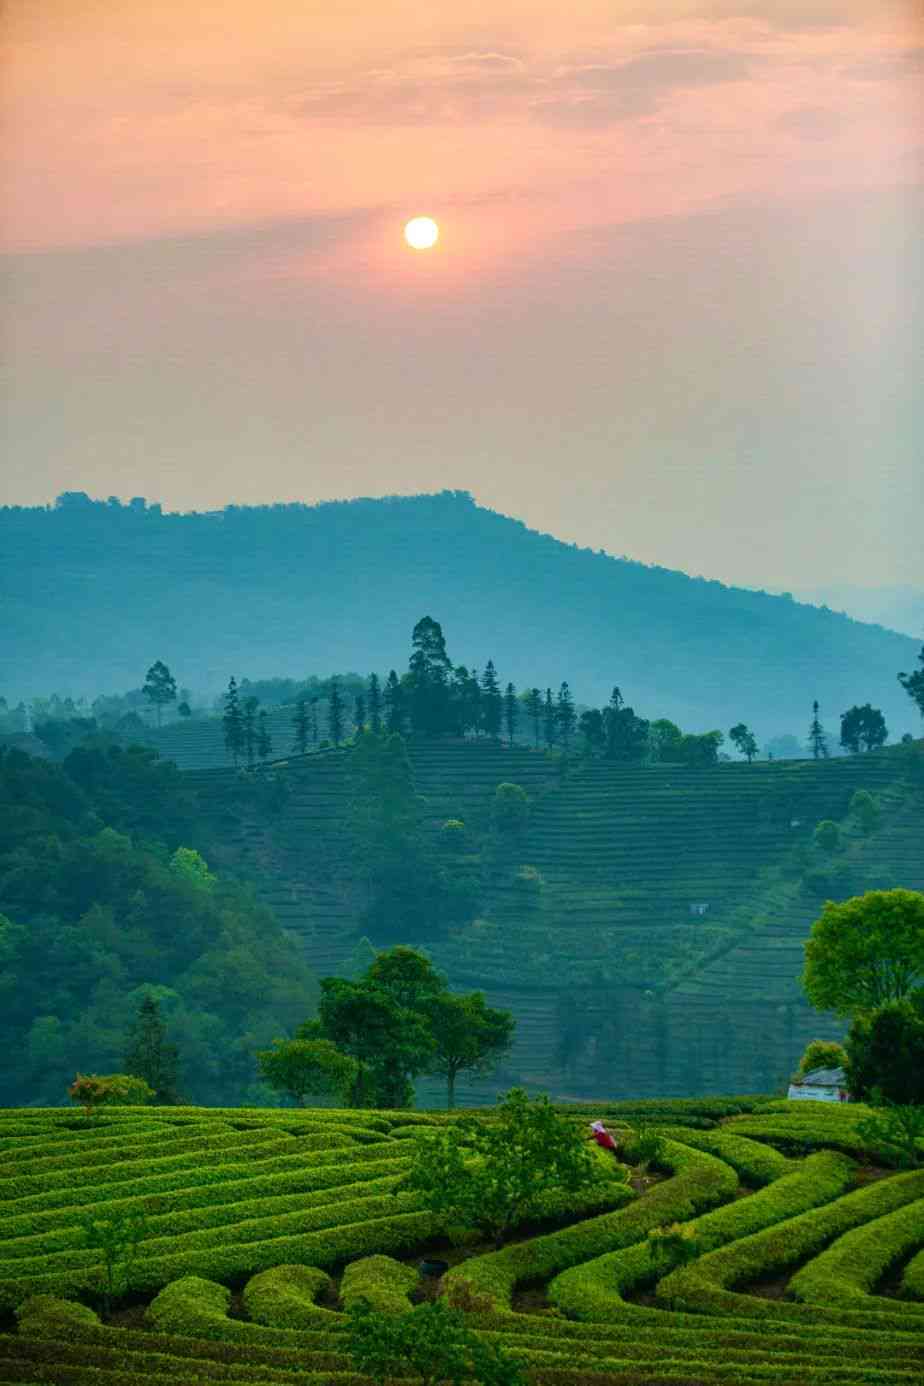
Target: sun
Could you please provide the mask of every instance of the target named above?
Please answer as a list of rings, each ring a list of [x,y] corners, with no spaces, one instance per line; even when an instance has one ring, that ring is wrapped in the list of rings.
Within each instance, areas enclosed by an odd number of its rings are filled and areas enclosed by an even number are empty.
[[[437,241],[439,237],[439,225],[430,217],[422,216],[414,218],[407,222],[404,228],[405,241],[415,250],[423,250],[431,248]]]

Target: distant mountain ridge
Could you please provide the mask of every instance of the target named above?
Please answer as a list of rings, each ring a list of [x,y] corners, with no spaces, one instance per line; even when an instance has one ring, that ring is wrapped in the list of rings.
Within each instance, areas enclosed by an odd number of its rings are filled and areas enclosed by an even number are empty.
[[[566,678],[578,702],[603,703],[616,683],[641,716],[668,716],[687,730],[723,729],[742,719],[764,740],[788,731],[804,737],[815,697],[832,734],[845,707],[867,701],[883,710],[892,738],[919,728],[919,716],[895,676],[914,667],[919,643],[911,638],[779,596],[738,588],[570,545],[476,504],[468,492],[302,505],[227,507],[223,512],[174,514],[138,499],[125,506],[70,492],[50,508],[0,509],[0,592],[6,637],[4,695],[11,700],[54,691],[76,695],[138,686],[154,659],[166,660],[180,684],[216,693],[233,674],[250,678],[406,668],[413,624],[426,612],[441,621],[452,660],[481,668],[493,657],[502,682],[554,687]]]

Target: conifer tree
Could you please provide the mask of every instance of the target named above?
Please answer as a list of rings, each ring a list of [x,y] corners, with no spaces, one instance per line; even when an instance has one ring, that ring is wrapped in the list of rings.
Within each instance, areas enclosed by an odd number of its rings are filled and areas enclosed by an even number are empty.
[[[385,729],[389,735],[402,735],[406,724],[405,701],[404,690],[394,668],[389,672],[384,692],[385,720]]]
[[[362,692],[358,692],[355,696],[354,701],[354,721],[356,733],[362,732],[366,724],[366,701],[365,696]]]
[[[470,701],[468,689],[469,672],[466,666],[460,665],[454,668],[451,687],[451,700],[454,717],[454,728],[463,738],[472,728],[472,724],[470,712]]]
[[[478,670],[473,668],[466,682],[466,702],[468,723],[472,730],[475,737],[479,736],[482,729],[482,696]]]
[[[259,713],[256,741],[257,758],[262,763],[267,762],[272,754],[272,742],[268,727],[266,711],[261,709]]]
[[[340,692],[338,678],[335,676],[330,679],[328,701],[328,737],[335,747],[339,747],[343,739],[344,727],[344,709],[343,698]]]
[[[223,717],[223,731],[226,751],[233,759],[236,767],[244,747],[243,719],[240,706],[236,681],[233,675],[229,681],[228,689],[224,696],[225,710]]]
[[[813,705],[813,714],[809,732],[809,741],[814,759],[827,758],[828,752],[826,735],[820,721],[818,700],[814,700]]]
[[[129,1029],[122,1069],[124,1073],[143,1079],[154,1092],[156,1105],[174,1105],[179,1102],[178,1085],[178,1049],[166,1039],[166,1028],[161,1017],[158,1003],[150,994],[146,994],[141,1002],[135,1019]]]
[[[486,734],[493,740],[499,740],[502,720],[502,699],[493,661],[489,659],[485,668],[481,683],[482,694],[481,703],[481,724]]]
[[[540,689],[534,687],[530,689],[525,698],[525,707],[533,726],[535,748],[539,749],[540,739],[540,727],[542,716],[542,697]]]
[[[557,737],[557,729],[554,703],[551,688],[546,688],[543,712],[543,727],[546,749],[550,750],[556,743]]]
[[[308,706],[306,697],[302,695],[297,699],[293,721],[294,739],[293,748],[303,755],[306,754],[309,734]]]
[[[513,747],[519,712],[519,705],[514,684],[508,681],[504,696],[504,719],[509,746]]]
[[[259,705],[259,700],[254,696],[249,696],[244,701],[242,707],[242,728],[243,748],[246,755],[248,768],[252,769],[254,765],[257,739],[257,712]]]
[[[382,698],[379,680],[377,674],[373,673],[369,676],[368,689],[368,705],[370,729],[376,736],[382,732]]]
[[[169,669],[163,662],[158,660],[148,670],[142,691],[155,708],[158,728],[161,726],[162,711],[165,706],[176,700],[176,682]]]
[[[557,698],[555,713],[556,725],[564,750],[568,752],[571,736],[574,729],[576,717],[573,700],[568,683],[563,681],[561,685]]]

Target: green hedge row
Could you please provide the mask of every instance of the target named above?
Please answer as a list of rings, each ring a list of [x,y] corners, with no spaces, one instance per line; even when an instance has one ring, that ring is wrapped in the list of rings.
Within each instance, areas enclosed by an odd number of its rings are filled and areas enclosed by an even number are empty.
[[[905,1269],[902,1281],[902,1293],[909,1298],[924,1300],[924,1249],[912,1258]]]
[[[911,1250],[924,1243],[924,1199],[920,1199],[848,1232],[794,1275],[789,1283],[789,1293],[798,1301],[917,1316],[924,1328],[924,1305],[874,1297],[872,1291],[882,1276]]]
[[[924,1171],[916,1171],[883,1180],[846,1195],[828,1206],[810,1211],[705,1255],[691,1265],[677,1269],[658,1283],[658,1299],[674,1307],[705,1313],[728,1313],[741,1317],[811,1320],[821,1314],[831,1325],[871,1323],[871,1318],[882,1327],[897,1331],[911,1329],[912,1322],[897,1313],[891,1315],[862,1313],[841,1309],[780,1302],[733,1292],[729,1287],[786,1269],[819,1252],[833,1238],[924,1196]]]
[[[856,1129],[857,1117],[837,1120],[818,1118],[813,1113],[810,1117],[784,1115],[763,1117],[745,1117],[731,1124],[730,1129],[735,1133],[757,1140],[762,1140],[796,1153],[822,1148],[836,1149],[856,1157],[865,1153],[867,1145]]]
[[[0,1191],[7,1181],[22,1176],[24,1167],[32,1174],[40,1178],[58,1171],[78,1171],[117,1162],[121,1164],[149,1158],[152,1149],[178,1154],[195,1150],[197,1146],[222,1138],[230,1144],[238,1137],[225,1126],[213,1132],[207,1128],[187,1129],[166,1138],[162,1132],[149,1130],[131,1140],[121,1137],[95,1140],[68,1146],[64,1152],[44,1154],[45,1146],[31,1147],[20,1159],[0,1163]]]
[[[661,1129],[661,1134],[697,1149],[716,1155],[734,1168],[747,1183],[759,1187],[770,1183],[791,1169],[791,1162],[773,1147],[737,1134],[727,1127],[718,1127],[708,1132],[702,1132],[670,1127]]]
[[[698,1217],[689,1227],[695,1233],[698,1250],[705,1252],[746,1236],[838,1197],[851,1182],[854,1166],[846,1157],[833,1152],[822,1152],[807,1159],[802,1168],[781,1177],[752,1196],[731,1203]],[[647,1242],[603,1255],[559,1274],[548,1287],[548,1299],[564,1312],[582,1319],[609,1320],[618,1316],[633,1315],[637,1306],[627,1305],[621,1296],[633,1287],[654,1282],[671,1267],[656,1257],[651,1243]],[[655,1310],[639,1309],[638,1314],[644,1317],[659,1313]],[[673,1251],[675,1265],[680,1253]]]
[[[251,1277],[244,1289],[243,1297],[246,1310],[255,1324],[267,1326],[277,1331],[294,1332],[304,1330],[334,1332],[342,1329],[342,1319],[330,1311],[317,1307],[316,1300],[331,1288],[332,1282],[327,1273],[317,1268],[302,1265],[282,1264]]]
[[[410,1309],[409,1292],[419,1284],[419,1273],[413,1268],[384,1255],[376,1255],[353,1262],[347,1266],[342,1277],[340,1291],[343,1307],[348,1310],[365,1299],[374,1311],[403,1314]]]
[[[640,1241],[651,1228],[670,1222],[689,1220],[700,1211],[731,1199],[738,1185],[737,1175],[728,1165],[713,1156],[672,1141],[665,1141],[664,1164],[675,1173],[672,1178],[657,1184],[630,1206],[480,1257],[470,1259],[453,1268],[443,1280],[450,1295],[454,1286],[467,1287],[476,1295],[490,1297],[497,1309],[509,1306],[514,1287],[523,1281],[543,1279],[613,1249]]]
[[[224,1227],[247,1221],[328,1206],[359,1197],[383,1196],[390,1193],[401,1177],[401,1171],[377,1178],[344,1179],[341,1177],[333,1187],[312,1188],[312,1172],[244,1181],[245,1190],[239,1188],[237,1198],[225,1197],[196,1208],[151,1215],[147,1206],[151,1200],[126,1200],[118,1205],[93,1205],[84,1210],[90,1215],[104,1219],[121,1212],[141,1211],[145,1216],[147,1238],[179,1237],[191,1232]],[[0,1244],[0,1273],[16,1274],[15,1263],[35,1255],[46,1256],[83,1247],[83,1226],[76,1221]],[[221,1195],[229,1195],[228,1184],[217,1189]],[[159,1200],[167,1207],[170,1200]],[[240,1196],[245,1191],[252,1197]]]
[[[90,1123],[75,1114],[72,1121],[84,1123],[74,1129],[60,1125],[40,1130],[32,1129],[27,1133],[0,1137],[0,1170],[6,1170],[8,1165],[16,1165],[24,1158],[34,1158],[38,1152],[42,1155],[66,1154],[78,1150],[105,1148],[121,1141],[128,1143],[148,1139],[151,1132],[162,1133],[165,1129],[161,1122],[137,1120],[109,1125],[96,1122]],[[214,1126],[229,1129],[225,1124],[215,1124],[199,1120],[198,1129],[210,1129]]]

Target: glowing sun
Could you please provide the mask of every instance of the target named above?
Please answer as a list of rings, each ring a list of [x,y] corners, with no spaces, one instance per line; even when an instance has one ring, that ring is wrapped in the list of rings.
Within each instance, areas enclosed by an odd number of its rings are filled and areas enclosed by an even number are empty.
[[[437,241],[439,237],[439,227],[435,220],[429,217],[424,216],[411,219],[404,227],[404,234],[406,242],[415,250],[423,250],[431,248]]]

